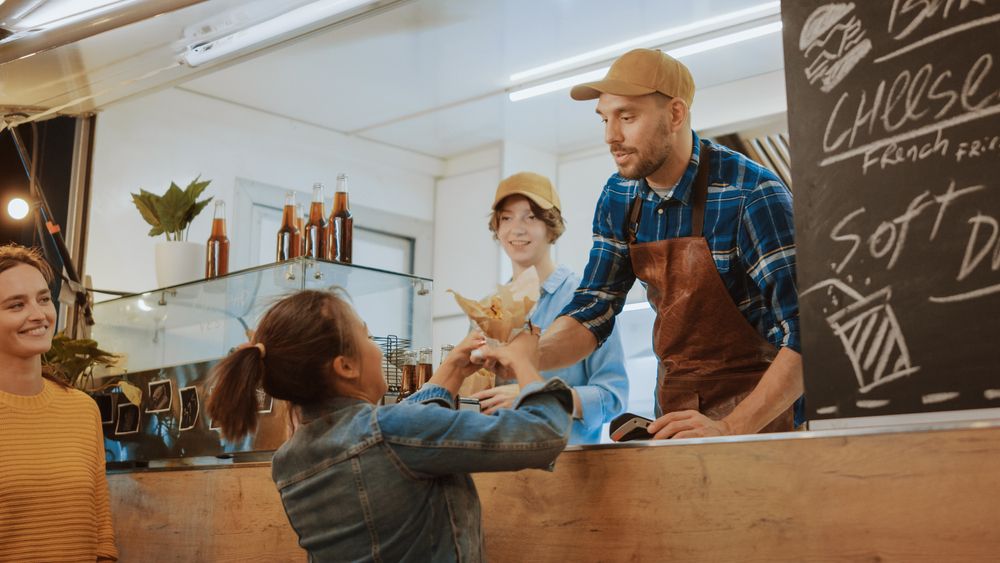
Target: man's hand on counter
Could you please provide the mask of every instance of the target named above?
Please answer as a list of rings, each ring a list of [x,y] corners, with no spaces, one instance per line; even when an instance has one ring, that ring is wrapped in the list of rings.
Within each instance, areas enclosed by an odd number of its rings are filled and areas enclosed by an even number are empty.
[[[715,421],[694,410],[685,410],[668,413],[653,421],[647,428],[647,432],[654,435],[652,439],[675,439],[720,436],[729,435],[733,432],[724,420]]]

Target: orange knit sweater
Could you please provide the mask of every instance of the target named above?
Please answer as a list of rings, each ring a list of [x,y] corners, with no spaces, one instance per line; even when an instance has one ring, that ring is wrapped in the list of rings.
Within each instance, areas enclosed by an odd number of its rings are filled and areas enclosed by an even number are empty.
[[[46,380],[42,392],[31,397],[0,392],[0,562],[49,561],[93,562],[100,558],[118,559],[114,541],[105,469],[105,454],[102,429],[96,403],[81,391],[64,389]]]

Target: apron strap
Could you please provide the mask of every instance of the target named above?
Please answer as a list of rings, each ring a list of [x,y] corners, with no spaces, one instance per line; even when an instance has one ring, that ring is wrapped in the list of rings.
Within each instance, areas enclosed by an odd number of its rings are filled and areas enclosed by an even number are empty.
[[[700,155],[699,164],[693,188],[692,199],[692,237],[701,237],[703,233],[704,211],[707,198],[708,184],[708,177],[710,158],[709,151],[702,148]],[[636,241],[636,234],[638,230],[643,198],[640,190],[638,190],[630,205],[629,218],[627,225],[627,242],[633,245]]]
[[[634,244],[636,241],[636,235],[639,224],[639,219],[642,206],[643,197],[640,189],[637,189],[637,193],[630,204],[629,219],[627,225],[627,240],[628,244]]]
[[[699,166],[693,188],[692,199],[692,237],[701,237],[703,233],[704,214],[708,188],[708,176],[710,156],[708,151],[703,145],[700,155]]]

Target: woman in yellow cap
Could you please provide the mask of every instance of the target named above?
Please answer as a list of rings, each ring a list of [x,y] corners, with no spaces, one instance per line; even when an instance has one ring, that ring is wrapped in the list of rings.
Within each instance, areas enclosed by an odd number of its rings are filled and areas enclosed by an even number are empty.
[[[489,227],[511,261],[514,277],[530,267],[535,267],[541,281],[541,295],[530,320],[544,331],[571,300],[581,279],[567,267],[554,262],[551,255],[552,244],[565,232],[558,193],[547,177],[530,172],[520,172],[501,181],[496,192]],[[628,395],[628,380],[624,365],[624,355],[619,334],[615,331],[605,344],[588,357],[567,368],[542,372],[546,380],[557,376],[571,386],[574,399],[574,421],[569,444],[600,443],[602,426],[624,410]],[[484,412],[490,414],[512,405],[518,394],[518,385],[508,384],[494,387],[475,394]]]

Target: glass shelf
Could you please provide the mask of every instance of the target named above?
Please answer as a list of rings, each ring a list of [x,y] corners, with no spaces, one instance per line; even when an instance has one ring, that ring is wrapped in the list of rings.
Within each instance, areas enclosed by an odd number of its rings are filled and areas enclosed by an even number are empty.
[[[221,277],[189,283],[98,303],[94,307],[95,324],[91,332],[103,349],[127,355],[124,366],[130,372],[181,365],[221,358],[231,348],[247,340],[246,331],[254,329],[267,308],[280,297],[301,289],[329,290],[338,286],[345,291],[374,336],[395,336],[409,340],[415,346],[431,346],[431,310],[432,280],[365,267],[297,257],[290,261],[247,269]]]
[[[258,430],[239,442],[223,441],[204,409],[211,390],[210,369],[234,347],[248,340],[247,331],[254,329],[269,306],[283,296],[302,289],[327,290],[343,288],[380,346],[403,342],[415,348],[431,346],[432,282],[428,279],[370,268],[302,258],[289,261],[235,272],[227,276],[180,285],[98,303],[94,308],[95,323],[91,334],[103,349],[125,356],[121,366],[127,371],[129,381],[143,392],[139,406],[129,403],[120,392],[110,392],[96,398],[102,414],[107,460],[111,466],[131,466],[180,458],[239,455],[275,450],[286,438],[287,420],[285,406],[261,393]],[[384,366],[391,383],[394,368],[388,360]]]

